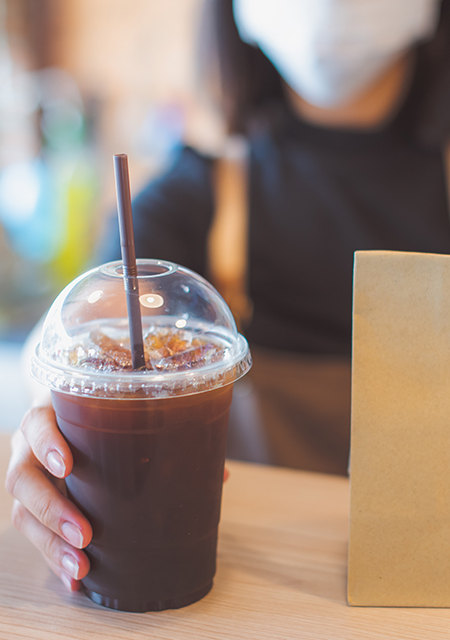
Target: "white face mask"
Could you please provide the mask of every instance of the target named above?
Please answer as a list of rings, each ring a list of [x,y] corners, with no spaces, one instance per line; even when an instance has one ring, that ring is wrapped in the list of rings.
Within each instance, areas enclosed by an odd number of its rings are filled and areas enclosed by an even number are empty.
[[[272,62],[286,82],[305,100],[318,106],[331,107],[346,103],[365,89],[403,52],[415,43],[432,35],[437,25],[441,0],[234,0],[234,16],[241,38],[251,44],[257,44]]]

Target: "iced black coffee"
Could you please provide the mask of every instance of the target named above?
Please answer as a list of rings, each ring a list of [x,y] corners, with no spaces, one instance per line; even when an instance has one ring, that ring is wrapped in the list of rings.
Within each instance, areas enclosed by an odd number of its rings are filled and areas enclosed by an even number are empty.
[[[140,296],[144,336],[145,370],[136,372],[132,368],[119,263],[110,263],[83,276],[61,293],[49,313],[33,367],[34,375],[50,387],[58,424],[74,455],[74,470],[66,481],[68,494],[93,525],[93,540],[86,550],[92,567],[82,586],[95,602],[117,609],[143,611],[180,607],[200,599],[210,590],[214,578],[228,415],[234,382],[249,369],[251,362],[246,341],[237,333],[231,314],[222,299],[206,281],[182,267],[157,261],[139,261]]]

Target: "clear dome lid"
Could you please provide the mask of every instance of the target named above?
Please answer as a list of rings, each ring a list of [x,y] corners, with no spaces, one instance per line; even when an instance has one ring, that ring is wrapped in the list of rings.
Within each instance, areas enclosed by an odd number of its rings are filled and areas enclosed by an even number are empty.
[[[31,367],[33,377],[53,390],[79,395],[120,398],[160,397],[195,393],[230,384],[244,375],[251,368],[251,355],[245,338],[238,333],[232,314],[222,297],[206,280],[188,269],[170,262],[155,260],[137,260],[137,266],[146,368],[140,372],[132,369],[126,299],[121,261],[104,264],[78,277],[61,292],[49,310]]]

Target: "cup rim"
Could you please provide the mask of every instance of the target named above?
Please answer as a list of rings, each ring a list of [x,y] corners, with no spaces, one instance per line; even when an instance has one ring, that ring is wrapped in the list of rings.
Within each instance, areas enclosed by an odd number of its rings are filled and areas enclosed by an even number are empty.
[[[36,348],[31,364],[31,375],[35,380],[53,390],[83,396],[120,399],[116,394],[121,394],[124,399],[130,399],[138,392],[137,400],[147,397],[164,397],[188,395],[218,388],[236,382],[248,372],[253,364],[247,340],[239,333],[236,342],[237,349],[227,353],[224,359],[195,369],[179,371],[166,371],[161,372],[152,370],[113,372],[99,372],[94,369],[90,370],[74,366],[60,364],[54,361],[41,357],[40,344]]]

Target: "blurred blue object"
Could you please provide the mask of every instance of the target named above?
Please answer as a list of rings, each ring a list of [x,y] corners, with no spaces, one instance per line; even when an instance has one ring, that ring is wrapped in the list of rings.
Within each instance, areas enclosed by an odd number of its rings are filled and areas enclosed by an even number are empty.
[[[30,400],[29,393],[25,381],[26,377],[22,369],[21,354],[23,346],[22,343],[6,342],[0,342],[0,431],[12,431],[18,427],[25,412],[29,406]]]
[[[13,156],[0,167],[0,339],[14,335],[19,338],[24,336],[37,320],[60,289],[87,267],[91,258],[97,224],[97,203],[99,175],[95,144],[95,120],[86,109],[75,81],[68,73],[60,69],[50,68],[32,73],[34,92],[29,92],[30,110],[23,110],[22,119],[33,127],[35,144],[24,145],[24,151],[17,157]],[[8,146],[11,140],[0,135],[0,143]]]
[[[57,252],[58,246],[61,241],[61,225],[58,218],[57,185],[50,166],[39,157],[32,160],[16,163],[4,168],[0,175],[0,221],[8,235],[13,250],[19,255],[40,262],[49,262]]]

